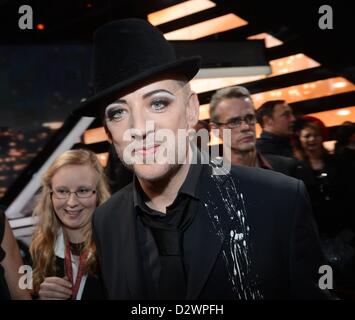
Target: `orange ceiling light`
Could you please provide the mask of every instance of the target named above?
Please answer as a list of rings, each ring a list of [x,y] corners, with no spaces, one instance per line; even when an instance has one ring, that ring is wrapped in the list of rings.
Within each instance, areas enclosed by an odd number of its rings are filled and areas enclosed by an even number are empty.
[[[265,78],[265,76],[263,75],[257,75],[255,76],[232,77],[218,78],[195,79],[194,79],[190,82],[192,90],[198,93],[200,93],[215,90],[222,88],[236,85],[253,81],[259,80]]]
[[[337,115],[340,116],[347,116],[351,114],[351,111],[348,109],[342,109],[338,111],[337,110]]]
[[[297,102],[305,100],[318,98],[351,91],[355,90],[355,86],[350,82],[344,78],[340,77],[334,77],[336,78],[331,78],[308,83],[301,84],[289,87],[259,93],[252,95],[254,103],[256,108],[260,107],[263,102],[270,100],[277,100],[281,99],[291,103]]]
[[[243,26],[248,24],[248,22],[234,14],[230,13],[219,17],[208,20],[186,27],[163,34],[167,40],[194,40],[214,34],[226,31]]]
[[[103,126],[98,128],[90,129],[85,131],[83,135],[84,143],[87,144],[91,144],[100,142],[107,141],[107,135]]]
[[[155,26],[175,20],[195,13],[211,8],[217,5],[211,1],[207,0],[190,0],[155,12],[148,14],[148,20],[151,24]]]
[[[247,76],[239,77],[214,78],[204,79],[193,79],[191,82],[191,87],[195,92],[200,93],[219,89],[225,87],[236,85],[259,80],[266,78],[277,76],[283,74],[299,71],[316,67],[321,66],[318,62],[301,53],[293,55],[269,61],[272,71],[272,73],[266,76],[266,75]]]
[[[55,130],[61,128],[63,124],[63,122],[61,122],[57,121],[59,122],[48,122],[42,123],[42,126],[45,127],[49,128],[53,130]]]
[[[319,65],[321,64],[302,53],[292,55],[285,57],[269,61],[273,72],[266,77],[271,77],[289,73],[321,66]]]
[[[350,107],[336,109],[320,112],[309,114],[309,116],[313,116],[321,120],[327,127],[336,126],[340,125],[347,121],[354,122],[355,124],[355,106],[348,106]]]
[[[108,161],[108,157],[109,155],[107,151],[106,153],[102,153],[96,154],[97,157],[100,163],[103,167],[106,167]]]
[[[199,120],[203,120],[208,119],[210,118],[209,109],[209,104],[203,104],[205,105],[201,105],[199,109]]]
[[[267,33],[261,33],[249,37],[246,39],[255,40],[264,40],[266,48],[269,48],[284,44],[283,43],[283,42],[278,39]]]

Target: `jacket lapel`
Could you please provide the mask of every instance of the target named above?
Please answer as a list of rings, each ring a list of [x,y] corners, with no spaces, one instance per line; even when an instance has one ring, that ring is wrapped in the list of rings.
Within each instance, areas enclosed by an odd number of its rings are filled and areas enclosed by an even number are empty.
[[[131,201],[132,205],[126,211],[125,209],[126,217],[121,220],[127,222],[121,226],[123,235],[122,242],[123,246],[122,251],[126,253],[120,256],[124,259],[126,277],[129,291],[132,299],[147,299],[147,292],[145,287],[145,283],[143,277],[143,268],[142,264],[141,253],[139,249],[139,241],[137,229],[138,227],[136,214],[133,205],[133,201]]]

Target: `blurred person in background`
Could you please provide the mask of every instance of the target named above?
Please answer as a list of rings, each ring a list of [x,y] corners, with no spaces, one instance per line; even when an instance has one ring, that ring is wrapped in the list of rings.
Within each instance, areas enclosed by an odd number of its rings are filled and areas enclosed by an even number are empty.
[[[245,87],[239,86],[235,86],[217,90],[211,99],[210,108],[211,127],[215,129],[219,129],[219,136],[223,137],[223,129],[231,129],[231,144],[227,141],[223,141],[223,147],[225,151],[228,147],[231,152],[224,152],[226,159],[234,165],[241,165],[253,167],[260,167],[265,169],[269,169],[283,173],[290,176],[298,177],[298,169],[296,160],[290,158],[269,154],[263,154],[256,149],[256,118],[254,105],[249,92]]]
[[[353,168],[344,164],[336,155],[332,155],[323,147],[323,141],[327,140],[327,133],[326,128],[320,120],[312,117],[306,117],[298,120],[295,126],[294,152],[297,159],[301,161],[305,174],[303,178],[309,192],[314,213],[320,234],[323,250],[330,265],[335,269],[336,277],[340,286],[348,285],[349,284],[355,288],[355,272],[354,227],[352,223],[355,212],[353,204],[353,197],[355,193],[354,183],[355,177]]]
[[[295,156],[302,164],[305,169],[306,174],[303,179],[311,196],[314,212],[321,234],[334,235],[341,229],[345,222],[345,218],[346,212],[339,208],[346,205],[349,199],[344,199],[344,195],[347,194],[347,189],[351,188],[351,182],[349,174],[353,172],[347,172],[346,168],[341,166],[336,156],[332,155],[324,148],[323,143],[327,138],[324,124],[320,124],[319,120],[308,118],[301,118],[296,122],[295,129],[294,152]]]
[[[105,295],[103,285],[99,273],[96,252],[96,247],[92,238],[92,230],[91,221],[92,215],[97,206],[109,198],[109,193],[105,175],[95,153],[87,150],[79,149],[67,151],[57,158],[48,169],[43,177],[42,189],[38,203],[34,210],[34,216],[39,218],[38,228],[34,234],[30,249],[34,267],[33,276],[34,295],[38,295],[40,299],[65,299],[80,300],[103,299]]]
[[[355,165],[355,123],[351,122],[345,122],[337,129],[336,135],[335,154],[342,160],[353,166]]]
[[[256,115],[258,123],[262,126],[262,132],[256,143],[256,146],[259,151],[264,154],[272,154],[287,157],[293,157],[292,147],[290,139],[293,133],[293,127],[296,119],[290,106],[283,100],[274,100],[270,101],[267,101],[258,108]]]
[[[23,263],[17,243],[10,226],[7,220],[3,209],[0,207],[0,300],[9,300],[13,299],[20,300],[27,300],[31,299],[30,293],[25,289],[20,288],[19,284],[21,274],[18,272]]]

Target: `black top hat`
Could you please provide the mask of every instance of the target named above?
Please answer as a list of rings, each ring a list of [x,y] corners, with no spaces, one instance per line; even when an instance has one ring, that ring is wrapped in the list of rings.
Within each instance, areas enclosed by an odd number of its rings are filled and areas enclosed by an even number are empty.
[[[82,103],[79,108],[74,111],[74,114],[85,116],[99,116],[104,107],[114,100],[122,93],[142,83],[147,80],[159,75],[182,75],[188,80],[192,79],[199,70],[200,58],[196,56],[187,58],[177,59],[173,48],[160,31],[144,20],[138,19],[126,19],[112,22],[105,25],[96,30],[94,37],[94,48],[93,73],[94,95]]]

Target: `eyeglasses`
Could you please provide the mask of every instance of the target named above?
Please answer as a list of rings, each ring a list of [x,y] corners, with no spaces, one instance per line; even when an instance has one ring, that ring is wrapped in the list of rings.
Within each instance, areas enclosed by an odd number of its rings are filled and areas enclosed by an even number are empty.
[[[249,114],[244,117],[236,117],[229,120],[228,122],[224,123],[214,122],[216,125],[221,126],[225,126],[232,129],[232,128],[236,128],[241,126],[244,121],[247,125],[253,125],[256,123],[256,119],[255,115]]]
[[[52,190],[50,193],[50,195],[57,199],[61,199],[61,200],[65,199],[69,199],[70,195],[73,193],[75,194],[77,198],[88,198],[92,196],[92,195],[96,193],[96,190],[94,189],[81,188],[80,190],[74,191],[73,192],[66,189],[62,189]]]

